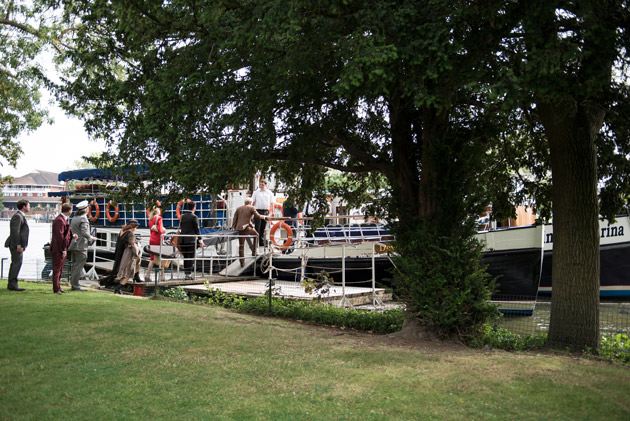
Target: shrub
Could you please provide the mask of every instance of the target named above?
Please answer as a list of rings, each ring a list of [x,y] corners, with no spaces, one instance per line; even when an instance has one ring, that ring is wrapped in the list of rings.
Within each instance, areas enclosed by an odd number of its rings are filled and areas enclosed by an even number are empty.
[[[521,335],[513,333],[502,327],[485,324],[481,328],[479,334],[475,335],[469,344],[472,347],[480,348],[486,346],[490,348],[518,351],[537,349],[542,347],[546,344],[547,336],[546,332],[535,335]]]
[[[395,260],[397,271],[395,284],[399,293],[407,302],[408,310],[442,338],[455,334],[464,339],[468,338],[494,316],[496,310],[488,301],[493,290],[492,280],[481,264],[481,247],[472,236],[472,232],[464,227],[448,236],[442,235],[436,227],[421,221],[403,231],[400,227],[396,234],[397,238],[396,245],[399,255]]]
[[[218,305],[246,313],[287,318],[308,321],[320,324],[337,326],[377,333],[392,333],[401,329],[404,316],[403,310],[399,309],[387,310],[379,312],[340,308],[326,304],[313,301],[295,301],[273,298],[270,305],[268,297],[250,298],[246,299],[232,294],[228,295],[219,290],[211,289],[211,285],[206,285],[209,288],[207,302],[214,305]]]
[[[189,298],[188,293],[184,290],[182,286],[179,286],[175,288],[171,288],[161,291],[162,295],[168,298],[185,301],[189,300]]]
[[[618,361],[626,364],[630,363],[630,341],[628,335],[625,333],[620,333],[616,334],[608,334],[602,335],[602,344],[599,353],[604,358]]]

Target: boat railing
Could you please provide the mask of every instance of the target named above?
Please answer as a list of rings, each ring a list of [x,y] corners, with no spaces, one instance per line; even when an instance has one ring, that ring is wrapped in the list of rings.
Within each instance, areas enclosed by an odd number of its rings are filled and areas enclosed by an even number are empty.
[[[291,218],[283,217],[272,217],[267,231],[264,236],[271,243],[282,248],[287,247],[287,239],[293,249],[309,248],[325,246],[329,247],[338,244],[360,244],[368,242],[385,242],[390,243],[395,239],[389,229],[378,223],[350,224],[331,224],[312,229],[310,222],[312,217]],[[336,217],[326,217],[333,219],[349,219],[349,216],[338,216]],[[284,245],[279,245],[276,235],[280,231],[280,239]],[[363,217],[361,214],[353,217]],[[290,230],[285,229],[287,224]]]

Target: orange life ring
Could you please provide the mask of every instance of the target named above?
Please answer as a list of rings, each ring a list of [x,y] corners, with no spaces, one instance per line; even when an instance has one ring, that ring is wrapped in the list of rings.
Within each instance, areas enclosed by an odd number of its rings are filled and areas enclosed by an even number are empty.
[[[96,203],[96,199],[93,199],[93,201],[89,203],[88,210],[87,214],[91,222],[95,222],[98,221],[100,214],[100,209],[97,202]],[[93,217],[91,214],[92,203],[93,204],[95,205],[95,214]]]
[[[281,250],[285,250],[289,248],[293,241],[293,232],[291,228],[287,223],[283,222],[277,222],[271,229],[269,235],[272,242],[277,247]],[[288,237],[287,238],[282,245],[278,244],[275,239],[275,233],[279,228],[283,228],[287,233]]]
[[[178,220],[181,220],[181,206],[183,205],[184,201],[185,200],[181,200],[177,203],[176,210],[176,215]]]
[[[110,223],[112,223],[116,222],[119,217],[119,207],[117,203],[114,204],[112,200],[110,200],[105,207],[105,212],[107,219]],[[110,211],[110,206],[114,206],[114,210],[115,212],[113,216],[111,216]]]
[[[183,205],[185,201],[187,203],[191,201],[188,199],[184,199],[186,200],[181,200],[177,203],[176,212],[176,213],[178,220],[181,220],[181,216],[182,216],[181,212],[181,208]]]

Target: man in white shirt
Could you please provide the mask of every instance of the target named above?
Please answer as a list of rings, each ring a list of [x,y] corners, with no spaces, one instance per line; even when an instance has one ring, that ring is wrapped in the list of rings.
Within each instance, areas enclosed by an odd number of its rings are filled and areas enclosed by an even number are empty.
[[[269,214],[269,209],[273,199],[273,195],[267,188],[267,182],[262,178],[259,183],[259,188],[252,195],[252,203],[258,213],[265,216]],[[254,219],[255,229],[259,235],[259,246],[264,246],[264,235],[266,227],[266,220],[255,217]]]

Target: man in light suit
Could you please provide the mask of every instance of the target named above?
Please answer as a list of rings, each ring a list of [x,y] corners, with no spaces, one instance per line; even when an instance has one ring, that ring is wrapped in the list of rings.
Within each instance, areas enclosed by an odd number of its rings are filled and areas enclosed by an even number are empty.
[[[26,200],[20,200],[17,204],[18,211],[12,217],[10,223],[10,234],[5,243],[5,247],[10,248],[11,258],[11,262],[9,272],[8,289],[14,291],[25,291],[18,286],[18,275],[22,265],[23,259],[23,253],[28,244],[29,230],[25,215],[26,213],[30,212],[30,203]]]
[[[258,235],[251,220],[255,217],[265,221],[268,217],[260,214],[252,204],[252,198],[245,198],[244,204],[236,209],[233,217],[232,230],[239,231],[239,255],[241,267],[244,267],[245,263],[244,256],[244,245],[246,240],[250,247],[253,256],[255,256],[256,252],[255,242],[258,240],[252,236]]]
[[[71,222],[71,229],[73,233],[77,235],[77,238],[72,240],[68,250],[72,252],[72,265],[70,281],[71,281],[71,289],[77,291],[86,291],[81,286],[79,282],[80,276],[87,259],[87,252],[89,245],[97,239],[91,236],[90,231],[90,225],[87,216],[87,209],[89,205],[88,200],[83,200],[76,205],[77,210],[74,217]]]
[[[67,257],[67,251],[73,237],[78,238],[73,234],[68,221],[72,208],[71,203],[64,203],[61,209],[61,213],[54,219],[52,226],[52,238],[50,244],[50,250],[52,258],[52,276],[53,292],[59,295],[66,292],[60,288],[60,280],[65,262]]]

